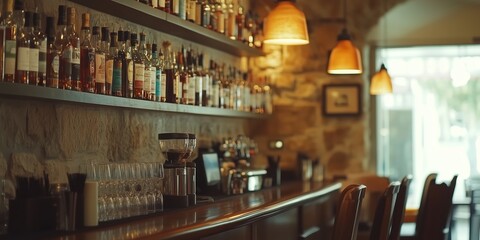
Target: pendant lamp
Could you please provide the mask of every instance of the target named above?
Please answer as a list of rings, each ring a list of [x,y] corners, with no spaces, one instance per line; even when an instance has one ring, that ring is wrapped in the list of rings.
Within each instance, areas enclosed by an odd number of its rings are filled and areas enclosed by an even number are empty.
[[[329,55],[327,71],[330,74],[360,74],[363,72],[362,65],[362,61],[360,51],[352,44],[351,38],[346,29],[347,21],[346,8],[347,10],[346,0],[344,2],[344,18],[345,26],[341,33],[338,36],[336,45]]]
[[[376,73],[374,75],[371,80],[370,87],[370,94],[373,95],[377,95],[389,93],[392,93],[393,91],[391,78],[385,66],[386,65],[382,63],[380,70]],[[386,20],[386,16],[384,13],[384,29],[383,33],[385,36],[383,37],[385,42],[386,42],[386,37],[387,27]],[[386,10],[386,2],[384,5]],[[383,52],[382,50],[382,54],[383,56]]]
[[[277,6],[269,13],[264,22],[264,26],[263,30],[264,36],[264,44],[290,45],[304,45],[309,43],[309,38],[307,28],[306,19],[304,13],[296,7],[293,0],[278,0]]]
[[[392,93],[392,84],[391,79],[386,68],[384,64],[382,64],[380,69],[372,78],[370,88],[370,94],[375,95],[387,93]]]

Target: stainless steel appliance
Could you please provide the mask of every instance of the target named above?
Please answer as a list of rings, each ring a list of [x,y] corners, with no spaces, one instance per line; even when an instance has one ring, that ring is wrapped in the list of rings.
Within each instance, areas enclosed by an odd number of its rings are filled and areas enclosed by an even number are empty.
[[[186,133],[162,133],[158,135],[160,149],[166,159],[164,166],[165,175],[163,184],[164,202],[165,208],[174,208],[189,207],[189,200],[187,190],[187,172],[186,161],[190,156],[197,142],[190,138],[190,135]]]

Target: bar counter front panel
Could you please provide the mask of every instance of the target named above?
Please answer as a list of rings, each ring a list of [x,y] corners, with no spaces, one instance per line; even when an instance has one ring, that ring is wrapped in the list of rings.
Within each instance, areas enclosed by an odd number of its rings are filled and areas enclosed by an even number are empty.
[[[212,203],[202,203],[192,207],[181,209],[168,209],[161,213],[157,214],[101,224],[96,227],[85,228],[69,233],[44,236],[49,239],[87,239],[91,240],[110,239],[236,239],[262,239],[273,229],[268,227],[270,222],[292,221],[295,236],[301,236],[303,232],[308,230],[314,223],[308,223],[310,216],[318,216],[322,213],[312,214],[312,211],[317,211],[318,207],[307,207],[316,203],[321,204],[335,199],[341,187],[341,183],[301,182],[289,182],[277,187],[272,187],[258,191],[231,196],[219,199]],[[285,229],[275,229],[280,233]],[[290,239],[284,235],[281,239]],[[327,209],[331,209],[330,204]],[[302,214],[306,216],[302,219]]]

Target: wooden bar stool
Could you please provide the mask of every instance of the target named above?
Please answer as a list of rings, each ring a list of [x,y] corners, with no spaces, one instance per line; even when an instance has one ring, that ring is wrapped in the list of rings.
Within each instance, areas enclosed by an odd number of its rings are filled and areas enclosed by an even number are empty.
[[[404,217],[409,187],[412,180],[412,175],[407,175],[402,179],[399,191],[396,198],[395,205],[392,218],[389,240],[398,240],[400,237],[400,232]]]
[[[338,207],[335,219],[333,230],[333,240],[352,240],[356,239],[358,228],[358,219],[360,211],[360,207],[363,199],[365,195],[366,187],[362,185],[353,184],[346,187],[342,192],[340,199],[340,203]]]
[[[393,213],[396,200],[400,187],[400,182],[397,181],[390,183],[384,193],[380,198],[375,212],[375,217],[372,226],[370,234],[370,240],[388,240],[390,235],[390,230],[392,218]]]

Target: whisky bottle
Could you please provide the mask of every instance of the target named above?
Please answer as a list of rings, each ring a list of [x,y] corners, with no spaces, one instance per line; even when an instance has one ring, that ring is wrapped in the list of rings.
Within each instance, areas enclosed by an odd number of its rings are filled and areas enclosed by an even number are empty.
[[[95,93],[95,47],[92,45],[91,40],[92,36],[90,30],[90,15],[91,14],[87,13],[82,14],[82,21],[81,34],[82,40],[81,39],[80,65],[81,73],[80,79],[82,82],[82,87],[83,91],[88,92]]]
[[[28,12],[23,15],[28,17],[28,21],[24,21],[24,27],[20,29],[20,30],[17,34],[17,44],[16,42],[17,50],[16,48],[17,56],[16,60],[15,83],[21,83],[28,84],[29,82],[30,58],[29,60],[30,54],[30,12]]]
[[[180,103],[181,97],[182,95],[181,91],[182,91],[181,81],[180,83],[180,74],[179,76],[180,70],[179,72],[180,67],[179,67],[177,59],[177,55],[175,51],[172,51],[171,60],[172,58],[174,73],[174,83],[173,87],[174,91],[174,94],[176,97],[175,103]]]
[[[67,28],[68,38],[71,45],[71,59],[66,58],[66,60],[70,60],[71,70],[71,90],[82,91],[82,86],[80,80],[80,38],[76,31],[75,25],[76,21],[76,9],[72,7],[67,7]]]
[[[60,52],[59,77],[59,88],[64,89],[71,89],[71,76],[72,72],[71,67],[72,50],[72,46],[68,38],[67,28],[66,24],[67,20],[67,7],[64,5],[59,5],[58,10],[57,29],[57,33],[55,39],[55,45]]]
[[[212,76],[212,80],[211,99],[211,107],[220,107],[220,103],[219,105],[220,99],[220,81],[217,79],[219,78],[216,69],[213,70],[215,70]]]
[[[95,66],[95,81],[96,79],[95,88],[97,94],[107,94],[106,69],[106,55],[109,51],[108,47],[109,29],[105,27],[101,27],[101,40],[96,43]],[[111,82],[110,84],[110,90],[111,88]]]
[[[197,3],[196,0],[185,0],[187,1],[186,18],[187,20],[191,22],[195,22],[196,18],[196,7]]]
[[[41,86],[45,86],[46,84],[46,68],[47,46],[47,37],[45,33],[41,30],[40,25],[40,15],[38,12],[34,12],[36,13],[33,13],[33,21],[34,33],[39,42],[39,49],[38,70],[38,85]]]
[[[54,17],[47,17],[46,22],[47,46],[47,59],[46,68],[47,66],[46,73],[46,86],[48,87],[59,88],[59,71],[60,59],[61,55],[60,51],[55,44],[55,32]]]
[[[188,82],[186,102],[187,105],[194,105],[195,103],[195,78],[193,58],[193,52],[190,48],[186,53],[187,55],[186,61],[187,63],[187,72]]]
[[[158,0],[158,9],[163,10],[161,11],[165,11],[166,1],[167,0]]]
[[[227,9],[226,24],[226,36],[230,38],[231,39],[235,40],[237,36],[237,30],[236,15],[234,9],[234,5],[233,0],[229,0],[229,3]]]
[[[152,66],[150,61],[150,57],[148,53],[148,48],[146,42],[146,37],[144,33],[140,33],[140,38],[139,51],[144,62],[144,73],[143,90],[143,94],[142,98],[146,100],[148,100],[150,96],[150,92],[151,86],[150,86],[152,78],[152,73],[151,68]]]
[[[123,82],[125,86],[125,96],[128,98],[133,98],[133,93],[134,71],[132,57],[131,39],[131,35],[129,31],[124,31],[125,49],[125,56],[124,60],[122,64],[123,66],[122,76]]]
[[[29,55],[29,68],[28,75],[29,73],[28,82],[31,85],[39,85],[38,73],[39,65],[39,58],[40,42],[35,33],[33,26],[34,17],[34,13],[26,11],[25,14],[25,31],[27,32],[30,44]]]
[[[149,44],[147,44],[147,60],[148,60],[150,64],[149,71],[149,90],[149,94],[147,99],[152,101],[156,101],[156,72],[157,74],[156,67],[156,59],[154,59],[153,54],[153,45]],[[147,76],[144,77],[147,78]],[[146,69],[147,71],[147,66]]]
[[[145,71],[145,62],[143,56],[138,47],[138,37],[136,33],[132,33],[131,35],[132,55],[133,66],[134,86],[134,98],[142,99],[143,97],[143,87],[145,75],[144,73]]]
[[[115,47],[114,45],[117,40],[117,33],[111,32],[113,33],[109,33],[107,29],[109,38],[108,39],[108,43],[104,43],[105,45],[106,52],[105,57],[105,94],[108,95],[112,95],[113,81],[113,63],[115,59],[116,52],[115,51]],[[114,34],[113,38],[112,34]]]
[[[171,11],[170,13],[174,15],[179,16],[179,10],[180,0],[170,0]]]
[[[201,66],[199,65],[200,63],[200,56],[202,55],[198,55],[194,58],[195,68],[194,72],[195,74],[195,96],[194,105],[198,106],[202,106],[202,99],[203,89],[202,91],[203,83],[203,76]]]
[[[126,61],[125,36],[124,31],[120,30],[119,30],[117,34],[118,34],[118,58],[120,59],[121,63],[120,76],[121,74],[121,95],[119,96],[126,97],[127,97],[128,84],[128,80],[126,77],[126,72],[124,72],[126,68],[125,69]]]
[[[176,103],[176,93],[174,88],[175,82],[174,64],[173,62],[172,55],[171,46],[170,42],[166,41],[164,41],[162,45],[164,49],[165,58],[164,63],[164,70],[166,75],[165,82],[165,90],[166,102],[171,103]]]
[[[210,22],[211,16],[211,9],[210,4],[206,1],[208,0],[202,0],[201,13],[202,18],[201,23],[202,26],[207,28],[211,28]]]
[[[178,16],[182,19],[186,20],[187,18],[187,1],[189,0],[177,0],[179,1],[178,6],[179,6],[178,9],[179,9],[178,12]]]
[[[94,71],[95,75],[95,90],[94,92],[98,94],[105,94],[105,53],[103,50],[101,37],[102,39],[101,32],[100,34],[101,28],[98,26],[94,26],[93,28],[92,43],[95,49]]]
[[[110,50],[109,54],[107,58],[107,79],[109,78],[108,75],[111,74],[112,82],[112,95],[117,96],[123,96],[122,93],[122,58],[119,53],[120,52],[118,42],[123,40],[123,32],[120,34],[113,32],[110,35]],[[108,66],[110,60],[112,65],[111,73]]]
[[[180,94],[179,99],[180,99],[179,103],[183,104],[187,104],[188,93],[189,81],[184,55],[185,50],[183,46],[182,45],[181,51],[178,52],[178,65],[179,67],[178,71],[179,79],[180,84],[179,85],[180,90],[179,93]]]
[[[158,51],[158,47],[156,43],[152,43],[152,63],[155,68],[156,72],[155,73],[155,85],[154,83],[155,89],[155,101],[161,101],[162,97],[161,93],[162,93],[161,89],[162,89],[162,80],[163,63],[159,57]]]
[[[168,13],[172,13],[172,1],[174,0],[165,0],[165,6],[164,11]]]
[[[202,17],[203,10],[203,6],[202,1],[205,1],[203,0],[196,0],[195,7],[195,21],[194,21],[196,24],[201,26],[202,24],[203,15]]]
[[[16,36],[17,26],[14,20],[13,15],[13,10],[14,0],[8,0],[3,3],[3,12],[2,19],[3,19],[0,23],[0,81],[14,82],[15,69],[16,51]]]
[[[236,39],[243,42],[244,40],[244,33],[243,33],[245,30],[244,26],[245,24],[245,18],[243,5],[242,5],[240,1],[238,8],[238,11],[235,18],[236,28]]]
[[[220,1],[218,0],[217,0],[215,5],[214,5],[216,9],[215,8],[216,24],[216,28],[213,29],[221,33],[225,33],[225,21],[224,2],[225,0]]]
[[[204,67],[204,55],[203,53],[199,55],[198,60],[199,69],[199,73],[202,77],[201,99],[201,106],[208,106],[209,97],[210,91],[210,77],[208,73]]]

